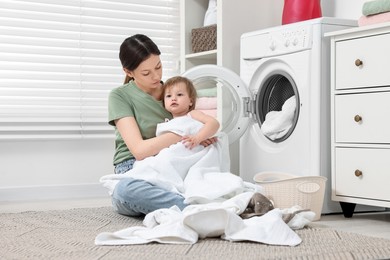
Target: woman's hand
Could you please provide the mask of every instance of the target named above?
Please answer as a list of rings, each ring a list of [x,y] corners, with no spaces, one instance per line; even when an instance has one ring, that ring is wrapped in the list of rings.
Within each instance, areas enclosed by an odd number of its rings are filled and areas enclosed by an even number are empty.
[[[183,136],[182,138],[182,142],[186,148],[191,149],[200,144],[206,147],[218,141],[217,137],[212,137],[200,142],[199,141],[197,137],[198,136]]]
[[[218,138],[216,137],[213,137],[209,138],[199,143],[202,145],[205,147],[206,147],[217,142],[218,140]]]

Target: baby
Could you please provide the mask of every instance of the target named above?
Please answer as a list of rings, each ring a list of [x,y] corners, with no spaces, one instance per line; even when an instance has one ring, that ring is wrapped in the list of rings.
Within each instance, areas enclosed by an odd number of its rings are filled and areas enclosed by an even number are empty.
[[[191,135],[187,135],[183,136],[182,141],[187,148],[191,149],[203,142],[208,142],[211,137],[215,135],[219,128],[219,122],[215,118],[204,113],[198,110],[194,110],[197,96],[195,87],[191,81],[187,78],[179,76],[170,78],[166,81],[163,87],[163,102],[166,109],[172,114],[174,119],[180,117],[186,116],[198,121],[204,125],[198,132]]]

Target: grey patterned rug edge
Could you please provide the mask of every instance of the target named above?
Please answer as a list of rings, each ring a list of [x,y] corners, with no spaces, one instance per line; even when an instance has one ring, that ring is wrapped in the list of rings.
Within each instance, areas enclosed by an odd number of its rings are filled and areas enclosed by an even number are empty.
[[[320,228],[312,226],[296,231],[303,241],[300,245],[295,247],[273,246],[250,242],[231,242],[216,238],[203,239],[192,245],[174,245],[153,243],[142,245],[120,246],[95,246],[94,241],[97,234],[104,231],[113,232],[127,227],[142,225],[142,219],[123,216],[116,214],[109,206],[99,208],[82,208],[67,210],[33,211],[18,213],[6,213],[0,214],[0,254],[2,259],[155,259],[247,259],[390,259],[390,240],[372,237],[325,228]]]

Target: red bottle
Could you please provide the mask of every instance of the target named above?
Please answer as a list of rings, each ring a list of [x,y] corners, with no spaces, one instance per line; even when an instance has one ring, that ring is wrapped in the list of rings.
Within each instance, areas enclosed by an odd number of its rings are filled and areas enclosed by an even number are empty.
[[[321,17],[322,15],[320,0],[284,0],[284,5],[282,19],[282,24],[286,24],[312,19]]]

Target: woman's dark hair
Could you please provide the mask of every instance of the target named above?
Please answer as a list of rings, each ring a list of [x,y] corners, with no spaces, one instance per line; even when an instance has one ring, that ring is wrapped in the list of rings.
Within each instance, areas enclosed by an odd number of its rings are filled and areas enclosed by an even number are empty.
[[[119,58],[121,62],[123,68],[125,68],[130,71],[134,70],[144,61],[152,55],[160,55],[161,53],[157,46],[150,38],[145,35],[140,34],[136,34],[124,40],[120,47]],[[129,82],[129,81],[134,79],[126,75],[125,84]]]

